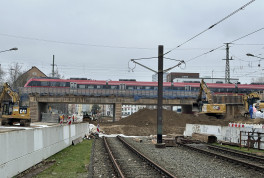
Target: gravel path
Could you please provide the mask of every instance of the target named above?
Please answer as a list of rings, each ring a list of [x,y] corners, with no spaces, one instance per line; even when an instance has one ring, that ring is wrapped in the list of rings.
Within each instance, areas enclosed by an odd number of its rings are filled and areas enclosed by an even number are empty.
[[[190,150],[179,147],[167,147],[164,149],[158,149],[152,144],[150,140],[146,138],[142,138],[143,142],[140,143],[132,140],[131,138],[126,138],[127,141],[140,151],[151,159],[159,164],[170,172],[174,174],[178,177],[227,177],[225,178],[232,177],[249,177],[260,178],[264,177],[264,175],[251,169],[249,169],[227,162]]]

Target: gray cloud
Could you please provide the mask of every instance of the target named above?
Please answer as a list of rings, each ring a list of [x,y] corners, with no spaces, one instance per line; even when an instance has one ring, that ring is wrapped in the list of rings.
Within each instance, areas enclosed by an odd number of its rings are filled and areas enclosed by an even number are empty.
[[[13,62],[20,62],[26,70],[35,65],[48,75],[51,71],[52,55],[55,55],[55,59],[59,72],[67,78],[74,77],[84,77],[104,80],[109,79],[116,80],[120,78],[134,78],[145,81],[151,79],[152,72],[137,66],[134,72],[128,72],[128,61],[133,58],[157,56],[157,45],[164,45],[165,51],[175,47],[195,35],[202,31],[248,2],[250,0],[224,0],[220,1],[214,0],[191,0],[187,1],[171,0],[160,1],[156,0],[136,0],[132,1],[124,0],[103,0],[93,1],[81,0],[77,1],[61,0],[40,0],[36,1],[28,0],[17,0],[9,1],[5,0],[0,7],[0,50],[18,47],[18,51],[0,53],[0,60],[3,68],[7,70],[9,64]],[[188,60],[201,54],[263,27],[263,13],[264,1],[257,0],[244,9],[212,29],[167,55],[172,58]],[[258,61],[244,55],[248,53],[263,54],[263,45],[235,45],[231,45],[230,54],[236,60],[230,61],[231,77],[238,78],[244,82],[250,82],[252,75],[247,78],[247,73],[257,70],[253,77],[259,77],[263,74],[261,68],[257,67]],[[210,76],[214,69],[214,77],[224,77],[225,71],[225,50],[223,48],[212,53],[203,56],[187,63],[185,70],[177,68],[172,71],[177,72],[200,72],[202,76]],[[263,44],[263,30],[235,43],[239,44]],[[141,62],[155,69],[157,65],[157,60],[149,60]],[[165,61],[165,68],[174,64],[169,61]],[[254,61],[251,68],[246,61]],[[11,37],[3,34],[14,35],[18,37]]]

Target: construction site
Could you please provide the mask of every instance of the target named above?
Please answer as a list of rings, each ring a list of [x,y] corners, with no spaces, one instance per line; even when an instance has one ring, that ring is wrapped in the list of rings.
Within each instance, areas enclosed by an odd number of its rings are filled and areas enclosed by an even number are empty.
[[[161,109],[163,110],[143,108],[126,117],[121,118],[120,110],[115,110],[116,113],[114,117],[104,116],[94,118],[86,113],[82,117],[66,114],[52,114],[51,109],[45,102],[57,101],[82,101],[91,101],[80,99],[76,100],[78,91],[65,96],[52,93],[57,90],[47,91],[50,93],[43,95],[46,90],[40,89],[38,94],[34,93],[28,93],[29,102],[24,102],[18,92],[12,90],[8,83],[4,83],[0,97],[1,103],[1,111],[0,141],[3,145],[1,153],[1,175],[8,177],[18,175],[25,175],[24,170],[28,173],[36,171],[30,167],[37,165],[44,160],[66,148],[71,145],[75,145],[81,142],[86,138],[100,139],[103,137],[114,137],[117,135],[148,138],[153,146],[172,147],[182,144],[182,139],[191,138],[195,139],[194,134],[200,134],[196,139],[203,138],[202,141],[207,141],[213,136],[218,143],[229,143],[238,146],[249,147],[249,139],[251,144],[249,148],[264,149],[263,145],[264,133],[263,134],[264,124],[262,94],[259,92],[252,92],[248,94],[239,94],[235,93],[227,94],[217,94],[212,92],[205,82],[201,80],[197,96],[193,99],[180,98],[170,99],[166,101],[171,104],[176,101],[187,104],[182,106],[181,112],[171,111],[172,107],[167,107],[171,110]],[[82,91],[81,97],[91,98],[93,102],[120,101],[129,102],[155,102],[157,99],[135,98],[129,100],[124,94],[129,91],[121,90],[122,97],[117,93],[113,96],[109,97],[104,95],[98,96],[88,95]],[[90,172],[88,173],[97,176],[94,169],[97,165],[90,163]],[[248,137],[242,135],[242,132],[251,133]],[[163,137],[161,144],[158,137]],[[35,107],[30,107],[24,104],[26,103],[30,105]],[[161,119],[158,113],[162,111]],[[95,147],[91,154],[97,151]],[[248,140],[242,143],[242,139]],[[41,115],[36,113],[42,111]],[[34,113],[29,111],[39,111]],[[95,159],[92,155],[91,159]]]

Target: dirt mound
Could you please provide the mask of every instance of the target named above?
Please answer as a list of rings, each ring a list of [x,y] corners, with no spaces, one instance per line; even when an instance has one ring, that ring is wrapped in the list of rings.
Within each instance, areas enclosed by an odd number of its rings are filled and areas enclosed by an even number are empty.
[[[212,116],[208,116],[204,114],[195,115],[191,114],[179,114],[173,111],[167,110],[163,110],[162,112],[163,134],[182,134],[185,128],[186,124],[197,124],[212,125],[227,126],[230,122],[245,123],[264,123],[264,119],[254,119],[252,120],[247,118],[241,117],[240,118],[218,119]],[[157,132],[157,110],[143,109],[135,113],[112,124],[101,125],[101,128],[108,134],[114,134],[137,135],[155,135]],[[112,125],[116,125],[114,128]],[[112,126],[107,126],[107,125],[111,125]]]
[[[163,109],[162,114],[163,125],[168,126],[180,126],[185,127],[186,123],[193,124],[197,124],[216,125],[228,125],[229,122],[234,122],[235,119],[217,119],[216,117],[212,116],[208,116],[204,114],[195,115],[191,114],[179,114],[173,111],[168,110],[164,110]],[[141,127],[142,126],[148,126],[157,125],[157,110],[143,109],[132,115],[125,118],[116,123],[116,124],[121,125],[132,125]],[[244,119],[244,120],[246,119],[242,118],[239,120]]]

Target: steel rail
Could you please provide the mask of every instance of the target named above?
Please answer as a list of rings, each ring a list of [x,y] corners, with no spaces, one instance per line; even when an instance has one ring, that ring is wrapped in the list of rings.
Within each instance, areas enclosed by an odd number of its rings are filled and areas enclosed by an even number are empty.
[[[202,149],[188,145],[179,143],[179,145],[180,145],[187,148],[204,154],[220,158],[221,159],[231,162],[239,164],[259,171],[264,172],[264,166],[261,166],[254,164],[249,163],[241,160],[235,159],[230,157],[215,153],[211,152],[207,150]]]
[[[228,148],[216,146],[214,145],[208,145],[207,144],[208,148],[215,150],[219,150],[222,151],[227,152],[234,155],[243,157],[249,159],[260,162],[264,162],[264,157],[257,156],[252,154],[245,153],[240,151],[233,150]]]
[[[148,163],[148,164],[159,172],[163,175],[167,177],[176,178],[176,176],[175,176],[169,172],[165,169],[160,166],[151,160],[147,157],[137,150],[123,139],[121,136],[117,136],[118,139],[127,147],[137,155],[143,160]]]
[[[96,140],[95,138],[92,144],[92,149],[91,154],[90,161],[88,169],[88,174],[89,172],[88,177],[89,178],[93,178],[94,172],[93,168],[94,162],[95,145]]]
[[[124,178],[125,178],[125,177],[120,167],[116,161],[112,152],[110,148],[106,138],[104,136],[103,138],[106,149],[113,164],[115,169],[115,171],[118,175],[119,177]]]

